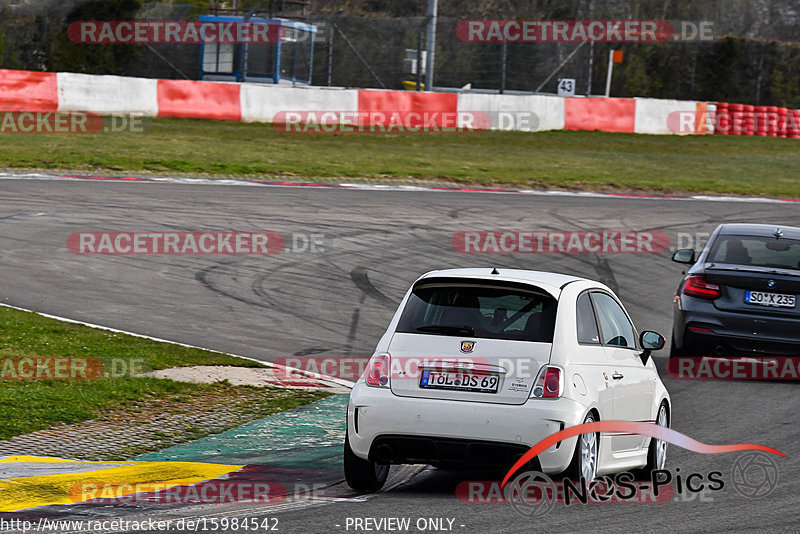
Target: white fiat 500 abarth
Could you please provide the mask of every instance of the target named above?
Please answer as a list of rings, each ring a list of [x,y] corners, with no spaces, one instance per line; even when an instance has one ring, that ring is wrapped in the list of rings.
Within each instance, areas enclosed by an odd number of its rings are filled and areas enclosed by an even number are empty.
[[[344,450],[344,466],[348,485],[361,492],[375,492],[383,486],[391,464],[428,464],[447,469],[493,467],[507,469],[531,447],[555,432],[589,421],[618,420],[671,424],[671,401],[649,353],[665,346],[661,334],[645,331],[639,336],[625,308],[609,288],[595,281],[553,273],[503,269],[456,269],[430,272],[418,279],[409,289],[350,396]],[[576,480],[633,469],[656,469],[664,467],[667,443],[647,436],[616,433],[588,433],[563,440],[537,456],[536,468],[549,475],[565,472]]]

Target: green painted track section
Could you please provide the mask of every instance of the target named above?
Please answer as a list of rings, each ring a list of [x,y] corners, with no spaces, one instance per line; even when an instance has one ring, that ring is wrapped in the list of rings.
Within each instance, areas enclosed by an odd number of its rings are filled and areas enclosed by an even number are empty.
[[[156,452],[138,456],[135,460],[158,461],[188,461],[213,463],[291,467],[314,467],[320,469],[340,469],[345,428],[348,395],[340,394],[289,411],[281,412],[228,431],[187,443],[178,445]]]

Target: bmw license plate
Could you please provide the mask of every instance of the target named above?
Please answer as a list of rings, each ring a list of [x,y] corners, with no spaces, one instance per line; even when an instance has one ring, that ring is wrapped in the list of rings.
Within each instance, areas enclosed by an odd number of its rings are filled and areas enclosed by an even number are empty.
[[[791,295],[770,293],[750,291],[745,292],[744,302],[749,304],[774,307],[791,308],[795,308],[795,296]]]
[[[488,393],[496,393],[499,385],[499,376],[495,374],[475,374],[463,371],[453,371],[423,370],[420,379],[420,388]]]

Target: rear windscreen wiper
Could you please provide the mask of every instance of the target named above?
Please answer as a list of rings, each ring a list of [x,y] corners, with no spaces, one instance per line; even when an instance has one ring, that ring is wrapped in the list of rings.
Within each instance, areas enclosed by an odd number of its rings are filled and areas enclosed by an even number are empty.
[[[423,325],[416,328],[418,332],[451,334],[456,334],[468,336],[474,336],[474,327],[463,325],[435,325],[431,324],[429,325]]]

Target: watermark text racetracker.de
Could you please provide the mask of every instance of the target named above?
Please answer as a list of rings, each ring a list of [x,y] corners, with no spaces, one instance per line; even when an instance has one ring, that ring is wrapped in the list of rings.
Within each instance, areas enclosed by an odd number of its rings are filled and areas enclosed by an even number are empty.
[[[369,111],[279,111],[273,119],[274,128],[281,133],[437,133],[466,133],[488,131],[492,126],[492,119],[488,113],[477,111],[426,111],[388,110]]]
[[[800,129],[800,112],[776,107],[771,109],[780,111],[751,112],[709,111],[686,110],[682,111],[673,111],[667,117],[667,126],[670,131],[676,134],[690,134],[710,132],[732,135],[753,135],[760,131],[766,132],[771,131],[777,133]]]
[[[750,357],[720,356],[704,357],[699,354],[695,356],[683,356],[670,358],[666,366],[667,374],[674,379],[702,380],[706,379],[725,380],[762,380],[795,381],[800,380],[800,357],[760,355],[758,358]]]
[[[712,232],[678,232],[676,235],[676,244],[671,247],[670,251],[673,252],[679,249],[694,249],[695,251],[699,251],[703,249],[709,241]]]
[[[452,111],[425,111],[391,110],[385,109],[372,111],[279,111],[272,120],[274,127],[279,133],[367,133],[390,134],[413,133],[479,133],[491,130],[517,131],[536,131],[547,128],[542,125],[549,118],[528,110]]]
[[[625,43],[661,43],[671,41],[709,41],[713,39],[714,22],[708,21],[628,20],[463,20],[456,26],[456,36],[460,41],[475,43],[573,43],[596,42]]]
[[[85,134],[108,133],[143,133],[149,124],[143,116],[131,114],[118,114],[102,115],[93,113],[75,112],[0,112],[0,134]]]
[[[691,502],[713,502],[712,492],[720,490],[725,486],[722,472],[714,471],[707,474],[691,473],[688,478],[677,469],[674,474],[667,470],[654,470],[649,480],[637,480],[632,473],[626,472],[603,476],[587,483],[565,479],[554,481],[548,476],[538,472],[526,472],[504,488],[499,481],[461,481],[456,488],[456,496],[460,502],[480,504],[508,504],[514,499],[529,500],[548,499],[560,504],[570,505],[576,503],[663,503],[672,501]],[[532,478],[540,478],[547,485],[526,484]],[[546,489],[547,495],[541,494],[541,489]]]
[[[456,252],[470,254],[509,254],[588,253],[607,254],[630,253],[662,253],[669,249],[670,239],[666,233],[657,231],[608,231],[604,230],[592,231],[524,231],[499,230],[495,231],[463,231],[455,233],[452,239],[452,246]]]
[[[443,359],[437,358],[387,356],[385,361],[381,363],[381,370],[391,381],[406,380],[419,381],[423,376],[432,372],[440,379],[459,383],[454,385],[466,384],[466,380],[479,382],[490,375],[484,369],[493,363],[486,358],[463,356]],[[281,379],[299,379],[309,374],[324,377],[331,377],[354,382],[367,376],[370,358],[351,356],[293,356],[276,358],[275,362],[277,366],[274,370],[275,376]],[[540,370],[540,366],[536,360],[523,358],[499,358],[496,364],[502,366],[509,376],[515,376],[517,381],[524,381],[534,376]]]
[[[128,21],[79,21],[71,23],[68,29],[68,36],[74,43],[91,44],[198,44],[205,43],[238,44],[248,43],[257,44],[278,43],[284,34],[281,23],[273,21],[241,22],[146,20],[132,20]],[[297,37],[303,38],[306,32],[298,32]]]
[[[295,485],[294,491],[290,493],[286,486],[276,481],[264,480],[259,481],[243,480],[213,480],[187,485],[173,485],[161,482],[129,483],[119,480],[76,482],[69,487],[68,494],[72,502],[105,505],[163,505],[167,506],[224,504],[228,503],[251,504],[276,504],[284,501],[288,494],[299,493],[320,492],[316,484],[312,487],[302,484]]]
[[[76,232],[69,235],[66,244],[71,253],[81,255],[264,255],[283,253],[325,253],[325,234],[296,233],[284,235],[276,232],[267,231],[255,232],[212,232]]]
[[[41,356],[2,356],[0,360],[0,380],[90,380],[102,378],[115,378],[138,375],[148,370],[143,358],[111,358],[101,359],[93,357]]]

